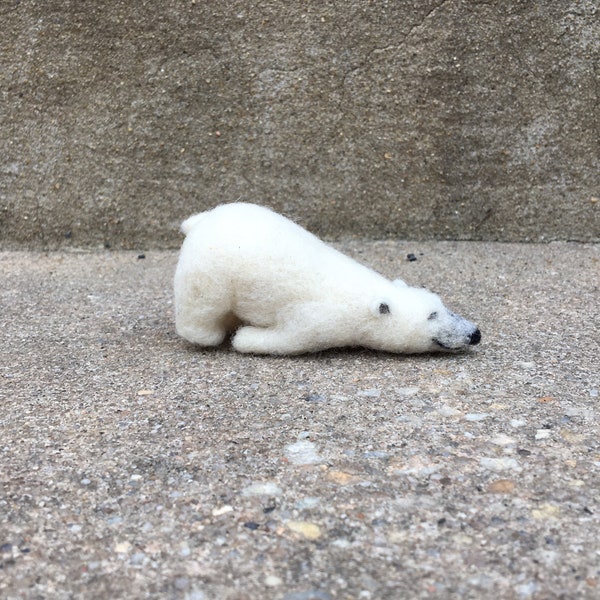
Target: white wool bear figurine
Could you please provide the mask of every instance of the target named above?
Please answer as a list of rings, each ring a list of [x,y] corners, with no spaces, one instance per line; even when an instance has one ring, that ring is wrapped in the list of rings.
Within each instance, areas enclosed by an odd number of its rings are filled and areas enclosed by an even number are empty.
[[[248,353],[288,355],[317,351],[332,347],[361,346],[391,352],[411,353],[460,349],[480,343],[481,334],[476,325],[449,311],[438,296],[424,289],[410,287],[400,280],[391,281],[339,252],[290,220],[264,207],[243,203],[231,203],[191,217],[180,227],[185,235],[174,279],[176,330],[184,339],[201,346],[215,346],[221,344],[228,332],[237,330],[231,340],[235,350]]]

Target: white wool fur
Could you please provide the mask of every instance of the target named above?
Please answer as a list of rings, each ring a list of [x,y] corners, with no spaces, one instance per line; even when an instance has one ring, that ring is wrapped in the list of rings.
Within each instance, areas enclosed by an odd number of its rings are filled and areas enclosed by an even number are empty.
[[[266,208],[246,203],[223,204],[210,211],[189,217],[180,227],[185,235],[174,280],[176,331],[185,339],[201,346],[213,346],[221,343],[229,331],[236,330],[232,343],[237,351],[264,354],[296,354],[343,346],[363,346],[384,351],[409,353],[461,348],[479,341],[477,326],[446,310],[438,296],[424,289],[410,287],[400,280],[393,282],[336,250],[288,219]]]

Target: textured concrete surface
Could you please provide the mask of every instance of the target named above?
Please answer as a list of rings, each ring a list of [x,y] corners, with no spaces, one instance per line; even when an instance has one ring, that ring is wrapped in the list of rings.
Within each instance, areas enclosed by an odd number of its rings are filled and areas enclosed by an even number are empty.
[[[0,243],[2,248],[55,248],[60,246],[175,247],[179,220],[198,209],[240,199],[269,204],[327,237],[355,234],[372,238],[520,240],[599,240],[599,110],[600,19],[596,0],[512,2],[455,0],[308,2],[162,0],[86,2],[4,0],[0,7]]]
[[[481,324],[483,343],[468,354],[401,357],[354,349],[293,358],[242,356],[225,347],[208,352],[192,348],[175,336],[172,325],[171,280],[176,258],[173,252],[122,253],[0,254],[0,598],[184,598],[198,600],[299,600],[441,598],[591,599],[599,596],[600,449],[598,444],[599,246],[558,243],[544,245],[366,242],[353,240],[339,246],[379,270],[437,290],[453,308]],[[417,262],[406,262],[408,252],[416,253]]]

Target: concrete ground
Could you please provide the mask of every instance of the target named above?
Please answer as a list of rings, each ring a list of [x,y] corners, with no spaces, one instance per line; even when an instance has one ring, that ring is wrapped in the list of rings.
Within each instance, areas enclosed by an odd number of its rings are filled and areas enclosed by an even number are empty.
[[[171,281],[176,259],[175,252],[119,253],[0,253],[0,598],[186,598],[192,600],[290,600],[463,598],[598,598],[600,594],[600,459],[598,413],[599,298],[600,246],[563,243],[528,245],[481,243],[366,242],[349,239],[338,246],[381,271],[436,290],[453,309],[480,324],[484,340],[469,353],[454,355],[397,356],[356,349],[290,358],[239,355],[227,347],[206,351],[188,346],[173,333]],[[409,251],[417,255],[416,263],[404,260]]]

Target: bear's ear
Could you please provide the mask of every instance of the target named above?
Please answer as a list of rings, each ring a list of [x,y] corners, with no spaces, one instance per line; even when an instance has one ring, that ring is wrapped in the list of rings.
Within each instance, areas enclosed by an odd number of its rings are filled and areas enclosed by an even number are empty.
[[[392,283],[397,287],[401,287],[400,288],[404,287],[408,287],[408,286],[403,280],[399,279],[395,279]]]
[[[379,314],[389,314],[390,312],[390,308],[388,304],[383,302],[379,304],[378,310]]]
[[[380,299],[381,300],[374,301],[371,306],[371,312],[376,316],[386,315],[391,313],[390,307],[388,302]]]

